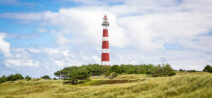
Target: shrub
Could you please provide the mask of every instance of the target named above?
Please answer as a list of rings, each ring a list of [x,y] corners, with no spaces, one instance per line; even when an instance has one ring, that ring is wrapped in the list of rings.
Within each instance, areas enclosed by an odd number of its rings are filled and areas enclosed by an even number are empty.
[[[110,68],[110,72],[115,72],[119,74],[123,73],[122,72],[121,69],[119,65],[114,65]]]
[[[7,77],[6,76],[2,76],[1,78],[0,76],[0,83],[3,83],[7,81]]]
[[[106,77],[110,75],[111,71],[110,73],[110,69],[109,69],[104,73]]]
[[[48,75],[45,75],[41,77],[41,78],[46,80],[51,79]]]
[[[67,78],[63,79],[65,80],[69,80],[72,84],[77,84],[78,82],[78,80],[87,80],[90,76],[89,71],[85,68],[77,68],[74,70],[72,70],[68,72]]]
[[[112,79],[118,76],[119,75],[115,72],[113,72],[109,75],[109,79]]]
[[[53,80],[57,80],[57,78],[53,78]]]
[[[197,72],[197,71],[193,69],[194,70],[187,70],[187,72]]]
[[[89,72],[89,74],[91,74],[93,76],[97,76],[101,75],[106,72],[106,70],[105,66],[104,66],[97,64],[91,64],[87,66],[84,65],[85,67]]]
[[[185,72],[187,70],[179,69],[180,72]]]
[[[9,81],[14,81],[24,79],[24,77],[20,74],[16,74],[14,75],[12,74],[8,76],[7,79]]]
[[[160,66],[163,68],[158,68],[151,64],[145,65],[146,64],[134,65],[124,65],[122,64],[121,66],[117,65],[109,66],[104,66],[96,64],[88,64],[90,65],[76,66],[67,67],[61,70],[54,73],[54,75],[60,78],[65,79],[69,78],[70,73],[75,72],[75,70],[84,69],[86,74],[87,72],[87,70],[89,75],[96,76],[103,75],[108,76],[113,72],[117,73],[118,74],[126,73],[127,74],[153,74],[153,76],[163,76],[164,74],[169,76],[174,75],[175,75],[175,71],[167,64],[168,65]],[[72,76],[71,78],[73,79]]]
[[[153,68],[151,72],[151,74],[153,77],[164,76],[172,76],[176,74],[176,73],[171,67],[169,64],[167,64],[162,66],[160,65],[159,65]]]
[[[31,77],[27,75],[25,78],[27,81],[31,80]]]
[[[176,75],[176,72],[174,71],[172,71],[168,73],[168,76],[171,76]]]
[[[151,75],[154,77],[163,76],[163,70],[161,66],[159,65],[155,67],[154,67],[151,72]]]
[[[212,66],[208,65],[207,64],[203,70],[204,72],[208,72],[212,73]]]

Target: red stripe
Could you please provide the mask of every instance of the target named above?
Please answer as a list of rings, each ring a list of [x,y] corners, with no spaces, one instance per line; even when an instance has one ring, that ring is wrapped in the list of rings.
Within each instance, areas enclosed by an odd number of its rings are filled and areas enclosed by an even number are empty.
[[[105,29],[103,31],[103,37],[108,37],[108,31],[109,30]]]
[[[102,49],[106,49],[104,48],[109,49],[109,41],[102,41]]]
[[[101,61],[109,61],[110,60],[109,55],[109,53],[102,53]]]

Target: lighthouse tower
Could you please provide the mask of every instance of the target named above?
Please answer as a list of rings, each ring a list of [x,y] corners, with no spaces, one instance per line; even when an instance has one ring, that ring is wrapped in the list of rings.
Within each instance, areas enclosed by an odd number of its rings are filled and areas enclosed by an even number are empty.
[[[102,24],[103,28],[103,32],[102,45],[102,50],[101,61],[101,65],[107,65],[105,66],[110,65],[110,61],[109,48],[109,41],[108,28],[109,24],[107,16],[105,15],[103,19],[103,23]]]

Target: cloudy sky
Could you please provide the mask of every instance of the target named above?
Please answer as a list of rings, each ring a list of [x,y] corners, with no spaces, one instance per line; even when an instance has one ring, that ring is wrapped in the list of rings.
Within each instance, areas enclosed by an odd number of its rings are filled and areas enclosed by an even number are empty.
[[[101,51],[101,45],[102,29],[101,24],[104,15],[107,14],[109,19],[110,25],[109,29],[111,64],[160,64],[167,63],[171,64],[174,69],[191,69],[202,70],[205,65],[208,64],[212,65],[212,0],[0,0],[0,75],[7,75],[16,73],[20,73],[24,75],[29,75],[33,77],[39,77],[46,74],[52,76],[54,72],[68,66],[87,64],[100,63]]]

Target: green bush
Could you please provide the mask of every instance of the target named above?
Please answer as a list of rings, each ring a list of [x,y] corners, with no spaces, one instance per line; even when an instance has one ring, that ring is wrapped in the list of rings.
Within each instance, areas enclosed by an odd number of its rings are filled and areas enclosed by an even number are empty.
[[[108,70],[104,73],[106,77],[110,75],[111,71],[110,73],[110,69],[106,69]]]
[[[27,75],[25,78],[27,81],[31,80],[31,77]]]
[[[104,75],[102,74],[107,74],[109,69],[110,69],[110,66],[104,66],[97,64],[88,64],[90,65],[76,66],[67,67],[61,70],[54,73],[54,75],[60,78],[66,78],[69,72],[74,70],[80,68],[86,69],[90,75],[95,76]]]
[[[172,76],[176,74],[176,73],[171,67],[169,64],[167,64],[162,66],[160,65],[156,66],[152,69],[151,74],[153,77],[164,76]]]
[[[171,76],[176,75],[176,72],[174,71],[172,71],[168,73],[168,76]]]
[[[187,70],[187,72],[199,72],[197,71],[193,69],[194,70]]]
[[[2,76],[1,78],[0,76],[0,83],[3,83],[7,81],[7,77],[6,76]]]
[[[9,81],[14,81],[24,79],[24,77],[20,74],[16,74],[14,75],[12,74],[8,76],[7,79]]]
[[[107,70],[106,66],[104,66],[97,64],[90,64],[86,66],[84,64],[85,68],[89,71],[89,75],[90,74],[93,76],[98,76],[104,74]]]
[[[109,79],[112,79],[118,76],[119,75],[115,72],[113,72],[109,75]]]
[[[207,64],[203,70],[204,72],[208,72],[212,73],[212,66],[208,65]]]
[[[53,78],[53,80],[57,80],[57,78]]]
[[[104,66],[97,64],[88,64],[90,65],[76,66],[67,67],[61,70],[54,73],[54,75],[60,78],[66,79],[71,78],[73,83],[75,83],[74,81],[80,79],[75,79],[69,75],[74,73],[81,74],[75,71],[80,69],[84,69],[85,73],[89,75],[96,76],[103,75],[108,76],[113,72],[117,73],[118,74],[124,74],[122,73],[129,74],[152,74],[154,76],[171,76],[176,74],[174,70],[171,68],[169,64],[168,64],[161,66],[155,66],[151,64],[147,65],[143,64],[137,65],[123,65],[123,64],[119,66],[119,65],[108,66]]]
[[[14,75],[12,74],[7,77],[5,76],[0,77],[0,83],[2,83],[8,81],[12,81],[21,80],[25,78],[20,74],[19,75],[18,73]]]
[[[48,75],[45,75],[41,77],[41,78],[46,80],[51,79]]]
[[[89,72],[86,68],[81,67],[77,68],[74,70],[69,71],[66,79],[65,77],[64,80],[68,80],[73,84],[77,84],[78,82],[78,80],[87,80],[90,76]]]
[[[122,73],[121,69],[119,65],[114,65],[110,67],[110,72],[114,72],[120,74]]]

